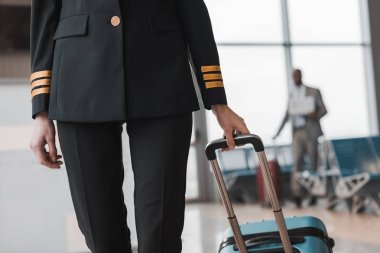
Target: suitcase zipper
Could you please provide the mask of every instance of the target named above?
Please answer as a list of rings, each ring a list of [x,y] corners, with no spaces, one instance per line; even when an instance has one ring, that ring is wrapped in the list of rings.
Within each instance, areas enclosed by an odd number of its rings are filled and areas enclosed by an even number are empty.
[[[335,241],[331,238],[321,230],[317,228],[311,227],[307,227],[305,228],[301,228],[288,230],[289,235],[292,244],[301,243],[305,241],[300,239],[301,236],[303,238],[307,236],[316,237],[320,239],[328,246],[330,253],[332,253],[332,249],[335,245]],[[278,231],[276,232],[272,232],[262,233],[243,235],[243,238],[247,245],[247,247],[253,247],[257,246],[261,244],[274,243],[281,243],[280,237]],[[220,246],[219,252],[224,248],[231,245],[235,245],[235,241],[233,237],[229,237],[222,242]],[[254,242],[254,245],[252,245],[252,242]]]

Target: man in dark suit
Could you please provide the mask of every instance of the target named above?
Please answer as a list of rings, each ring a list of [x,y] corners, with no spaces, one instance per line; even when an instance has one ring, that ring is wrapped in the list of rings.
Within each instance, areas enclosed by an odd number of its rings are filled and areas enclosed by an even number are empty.
[[[316,170],[318,162],[318,137],[322,136],[323,132],[320,123],[320,119],[326,115],[327,111],[323,101],[321,93],[318,89],[307,86],[303,84],[301,70],[296,69],[293,71],[294,89],[290,94],[289,103],[293,100],[303,100],[306,98],[312,98],[313,106],[314,110],[305,114],[295,114],[290,111],[289,104],[281,124],[274,138],[274,139],[278,137],[287,122],[290,120],[292,125],[293,145],[293,167],[291,185],[293,195],[295,203],[299,208],[301,205],[301,185],[297,182],[295,177],[297,172],[301,170],[304,163],[304,158],[306,153],[310,159],[312,169]],[[311,204],[315,204],[315,199],[312,197]],[[293,108],[296,109],[303,109],[301,108]]]
[[[205,108],[212,110],[223,130],[230,148],[235,147],[232,135],[235,130],[244,133],[249,133],[243,119],[228,108],[217,50],[208,13],[203,0],[32,0],[31,31],[31,74],[32,115],[35,120],[35,130],[31,143],[31,147],[40,163],[50,168],[59,168],[62,162],[55,145],[55,128],[52,120],[56,120],[61,148],[65,160],[73,202],[80,228],[91,251],[95,253],[131,253],[130,233],[126,223],[126,210],[122,193],[123,171],[121,138],[122,124],[126,122],[135,181],[135,201],[137,234],[140,253],[181,253],[181,235],[183,227],[185,199],[186,169],[192,126],[192,112],[199,109],[190,69],[189,59],[196,75]]]

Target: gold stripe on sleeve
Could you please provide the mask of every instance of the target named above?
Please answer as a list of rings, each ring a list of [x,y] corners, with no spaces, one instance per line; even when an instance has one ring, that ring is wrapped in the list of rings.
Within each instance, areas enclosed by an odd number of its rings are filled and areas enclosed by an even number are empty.
[[[52,71],[50,70],[43,70],[45,71],[40,71],[32,73],[30,77],[30,82],[31,82],[36,79],[38,78],[42,78],[51,77],[52,75]]]
[[[201,70],[203,73],[208,72],[219,71],[220,73],[221,69],[219,65],[215,65],[213,66],[203,66],[202,65]]]
[[[50,87],[41,87],[43,88],[39,88],[32,91],[32,98],[37,95],[41,94],[50,93]]]
[[[223,79],[221,74],[203,74],[204,79],[205,81],[210,80],[219,80],[217,79],[221,80]]]
[[[40,80],[36,80],[32,82],[31,87],[32,88],[42,85],[50,85],[51,81],[50,79],[38,79]]]
[[[222,88],[224,87],[224,83],[221,81],[215,81],[211,82],[206,82],[205,87],[206,85],[206,89],[215,88]]]

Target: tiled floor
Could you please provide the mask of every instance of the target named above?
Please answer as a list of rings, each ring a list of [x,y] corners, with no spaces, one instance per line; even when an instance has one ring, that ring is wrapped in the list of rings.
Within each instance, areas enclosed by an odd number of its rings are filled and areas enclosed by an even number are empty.
[[[36,166],[30,166],[34,160],[29,151],[14,151],[10,152],[0,152],[0,167],[1,171],[0,184],[0,253],[47,253],[82,252],[86,250],[82,237],[78,231],[70,200],[64,172],[46,171]],[[323,206],[311,209],[297,210],[290,207],[283,209],[287,216],[299,215],[314,215],[322,219],[326,224],[329,232],[336,241],[335,253],[367,253],[380,252],[380,218],[366,215],[354,215],[344,212],[328,212]],[[218,204],[188,204],[186,211],[186,223],[183,235],[183,253],[203,253],[216,252],[220,241],[223,237],[223,232],[227,226],[224,209]],[[244,222],[252,220],[268,219],[272,217],[271,211],[258,206],[245,205],[236,207],[236,212],[239,216],[239,222]],[[23,237],[22,244],[18,239]],[[26,247],[29,251],[23,251]]]
[[[83,239],[77,227],[68,189],[65,171],[48,171],[35,164],[34,159],[30,151],[0,151],[0,253],[69,253],[88,252]],[[356,215],[345,212],[327,212],[322,203],[319,207],[300,210],[295,209],[290,205],[283,209],[287,216],[313,215],[322,219],[325,223],[330,234],[336,241],[335,253],[367,253],[380,252],[380,217],[365,215]],[[220,204],[188,204],[186,211],[186,222],[183,234],[183,253],[205,253],[216,252],[219,244],[223,237],[223,232],[228,225],[224,210]],[[270,210],[261,208],[257,205],[239,205],[235,209],[241,223],[248,221],[273,218]],[[133,212],[130,212],[129,223],[133,226]],[[130,207],[130,198],[126,197]]]

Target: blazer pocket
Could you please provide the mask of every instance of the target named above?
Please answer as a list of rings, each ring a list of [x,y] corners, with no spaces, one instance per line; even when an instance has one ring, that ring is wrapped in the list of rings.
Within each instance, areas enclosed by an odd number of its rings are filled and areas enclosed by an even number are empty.
[[[181,25],[180,27],[179,21],[174,11],[155,11],[150,14],[150,26],[153,31],[158,32],[169,32],[180,31],[181,29]]]
[[[65,17],[60,20],[54,36],[54,40],[68,37],[79,36],[83,36],[87,34],[88,24],[88,19],[89,15],[87,14],[85,15],[80,15]]]

